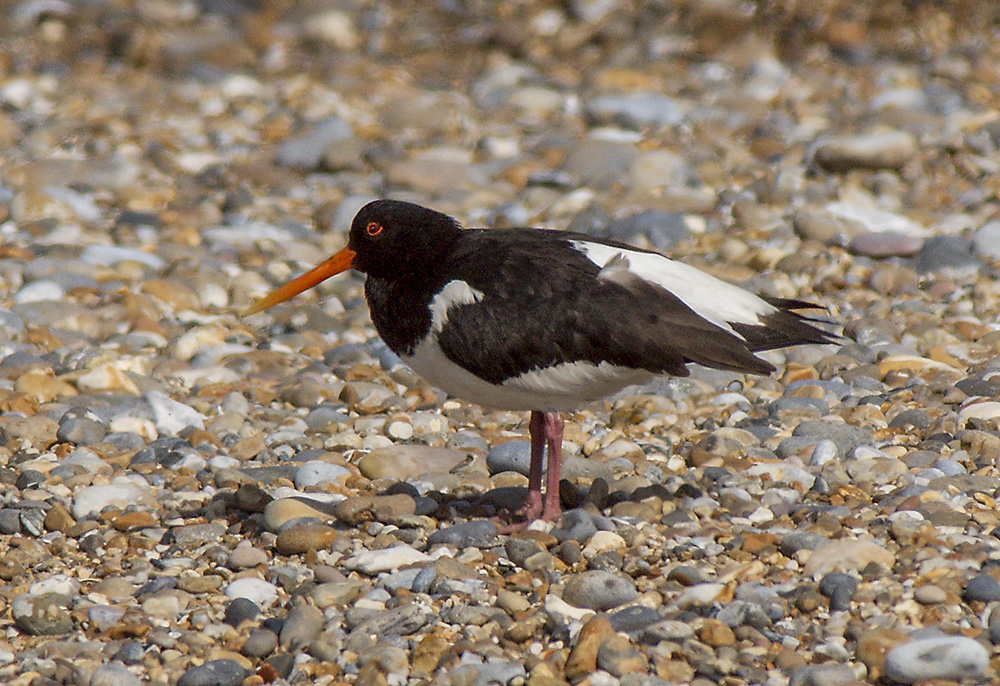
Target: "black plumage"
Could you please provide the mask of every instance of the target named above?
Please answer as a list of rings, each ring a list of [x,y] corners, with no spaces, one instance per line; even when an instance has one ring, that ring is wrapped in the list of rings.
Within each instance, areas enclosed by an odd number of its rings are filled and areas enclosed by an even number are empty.
[[[249,311],[262,310],[350,267],[366,273],[365,292],[373,324],[386,344],[432,383],[455,395],[490,407],[531,410],[532,460],[525,516],[551,519],[559,513],[558,482],[563,421],[557,411],[605,396],[652,374],[688,375],[688,364],[766,375],[775,367],[754,353],[802,343],[833,343],[837,337],[817,327],[815,321],[797,311],[815,307],[808,302],[757,296],[655,253],[617,242],[568,232],[522,228],[499,230],[464,229],[449,216],[409,203],[381,199],[363,207],[352,223],[348,246],[325,262],[256,303]],[[549,468],[545,500],[541,495],[542,449],[549,445]]]

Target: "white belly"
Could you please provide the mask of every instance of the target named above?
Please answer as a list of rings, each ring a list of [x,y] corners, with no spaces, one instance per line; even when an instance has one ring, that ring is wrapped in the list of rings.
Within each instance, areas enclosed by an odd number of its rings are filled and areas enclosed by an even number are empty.
[[[426,380],[454,397],[476,403],[488,408],[507,410],[537,410],[546,411],[571,410],[583,404],[606,397],[629,385],[646,382],[652,376],[649,372],[618,366],[603,362],[597,365],[586,362],[563,363],[549,368],[533,370],[496,384],[481,379],[448,359],[432,334],[417,346],[412,356],[402,356],[402,360]]]

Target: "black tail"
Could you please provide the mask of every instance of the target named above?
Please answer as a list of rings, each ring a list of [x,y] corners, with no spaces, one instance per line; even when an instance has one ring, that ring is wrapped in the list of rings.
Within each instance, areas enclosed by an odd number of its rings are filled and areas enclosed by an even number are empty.
[[[826,309],[813,303],[801,300],[777,298],[761,295],[760,297],[777,308],[777,312],[760,317],[761,324],[757,325],[739,324],[731,323],[732,328],[743,337],[752,351],[757,352],[804,344],[836,344],[843,338],[837,334],[826,331],[813,325],[823,321],[800,314],[796,310],[805,309]]]

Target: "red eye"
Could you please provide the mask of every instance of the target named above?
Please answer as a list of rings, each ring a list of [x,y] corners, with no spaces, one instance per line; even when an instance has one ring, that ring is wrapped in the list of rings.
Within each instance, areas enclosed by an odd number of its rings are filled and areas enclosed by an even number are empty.
[[[383,231],[383,227],[380,223],[372,222],[366,226],[366,231],[369,236],[376,236]]]

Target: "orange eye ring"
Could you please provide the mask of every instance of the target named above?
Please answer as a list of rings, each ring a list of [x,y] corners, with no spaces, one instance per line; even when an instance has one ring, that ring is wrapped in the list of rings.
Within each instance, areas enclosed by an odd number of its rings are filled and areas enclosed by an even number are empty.
[[[366,233],[370,236],[376,236],[382,232],[384,227],[380,224],[376,222],[370,222],[366,227]]]

